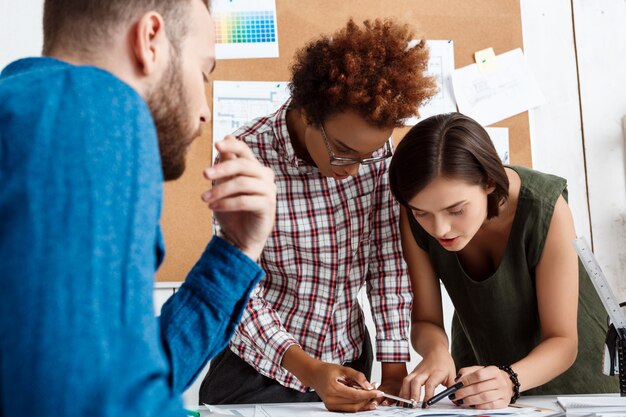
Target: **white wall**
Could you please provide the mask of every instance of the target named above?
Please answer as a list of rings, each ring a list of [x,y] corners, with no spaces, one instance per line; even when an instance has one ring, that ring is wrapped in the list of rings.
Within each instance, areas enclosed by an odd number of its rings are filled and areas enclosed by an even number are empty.
[[[621,119],[626,113],[626,3],[622,0],[521,0],[525,52],[529,63],[547,99],[547,104],[530,111],[532,156],[534,168],[563,176],[568,180],[570,201],[578,234],[592,243],[597,258],[618,298],[626,302],[626,227],[626,205],[624,135]]]
[[[0,69],[4,68],[7,64],[18,58],[29,56],[35,56],[40,55],[43,43],[42,25],[43,9],[43,0],[0,0]]]
[[[522,0],[522,13],[524,49],[527,60],[546,99],[545,104],[529,112],[533,168],[561,176],[568,179],[569,203],[573,213],[578,234],[590,239],[590,231],[583,149],[575,49],[570,2],[561,0],[552,1]]]
[[[626,2],[622,0],[574,0],[574,25],[577,43],[584,143],[586,153],[590,208],[594,250],[605,273],[612,281],[613,286],[621,296],[621,301],[626,301],[626,182],[624,136],[622,119],[626,114]]]

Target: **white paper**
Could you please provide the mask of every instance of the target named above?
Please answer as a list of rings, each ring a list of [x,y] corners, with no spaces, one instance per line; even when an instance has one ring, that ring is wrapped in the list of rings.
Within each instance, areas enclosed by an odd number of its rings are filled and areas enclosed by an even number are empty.
[[[215,144],[244,124],[256,118],[269,115],[277,110],[290,96],[287,82],[256,82],[214,81],[213,86],[213,159],[216,155]]]
[[[275,405],[256,405],[255,410],[255,417],[336,417],[341,416],[346,417],[355,416],[378,417],[392,416],[405,417],[411,417],[424,415],[435,416],[439,415],[444,416],[448,416],[452,415],[457,416],[498,415],[521,415],[534,412],[532,409],[511,408],[511,407],[501,409],[489,410],[479,410],[471,408],[456,407],[450,403],[446,404],[436,404],[426,409],[417,408],[413,409],[398,407],[393,407],[381,406],[377,410],[364,412],[352,413],[331,412],[327,410],[323,403],[305,403],[293,404]]]
[[[487,127],[485,129],[489,135],[503,164],[510,164],[509,143],[509,129],[505,127]]]
[[[571,396],[563,397],[559,396],[557,399],[558,403],[567,411],[579,412],[594,411],[602,413],[619,411],[626,413],[626,397],[612,396]]]
[[[405,120],[405,125],[413,125],[426,118],[438,114],[447,113],[456,111],[456,104],[454,99],[452,81],[451,77],[454,70],[454,44],[452,40],[428,40],[427,42],[430,52],[427,74],[436,77],[438,92],[431,100],[420,107],[419,110],[420,118],[414,117]]]
[[[276,9],[276,0],[212,0],[212,15],[215,23],[216,43],[216,59],[254,58],[279,57]]]
[[[202,417],[227,417],[231,416],[242,417],[255,417],[255,410],[254,406],[247,405],[241,406],[234,405],[230,406],[226,405],[222,406],[217,406],[206,404],[202,405],[204,406],[208,412],[206,415],[201,406],[199,409],[201,412]]]
[[[481,73],[475,63],[471,65],[455,70],[452,75],[453,89],[459,111],[472,118],[484,126],[492,124],[537,106],[543,104],[544,98],[534,78],[530,72],[522,52],[519,48],[497,56],[497,68],[493,71],[486,73]]]

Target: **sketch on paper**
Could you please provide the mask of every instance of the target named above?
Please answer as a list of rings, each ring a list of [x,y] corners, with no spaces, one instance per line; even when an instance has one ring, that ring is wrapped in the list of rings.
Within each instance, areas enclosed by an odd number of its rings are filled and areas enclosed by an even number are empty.
[[[456,112],[456,105],[452,88],[452,74],[454,70],[454,44],[452,40],[428,40],[427,42],[430,52],[427,74],[436,78],[438,93],[429,101],[419,108],[420,118],[414,117],[405,120],[405,125],[415,125],[421,120],[434,115],[452,112]]]
[[[213,160],[216,154],[215,144],[227,135],[231,134],[241,126],[253,119],[271,114],[279,108],[290,96],[287,82],[254,82],[232,81],[214,81],[213,86]]]

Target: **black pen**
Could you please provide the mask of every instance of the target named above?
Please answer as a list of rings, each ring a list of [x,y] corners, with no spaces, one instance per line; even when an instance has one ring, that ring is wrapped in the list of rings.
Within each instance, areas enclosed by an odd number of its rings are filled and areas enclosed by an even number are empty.
[[[422,403],[422,408],[425,408],[434,404],[453,393],[463,386],[463,382],[459,382],[448,388],[426,401]]]

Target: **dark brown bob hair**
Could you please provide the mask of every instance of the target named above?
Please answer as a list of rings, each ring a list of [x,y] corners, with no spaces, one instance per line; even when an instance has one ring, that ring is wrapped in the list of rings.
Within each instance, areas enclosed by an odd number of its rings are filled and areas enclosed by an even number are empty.
[[[470,184],[485,186],[495,186],[495,190],[488,195],[487,219],[498,216],[500,206],[508,199],[509,182],[502,163],[488,134],[482,126],[474,120],[460,113],[450,113],[430,117],[415,125],[401,141],[397,148],[390,165],[390,183],[392,192],[397,200],[404,206],[433,180],[438,177],[444,177],[463,180]]]

